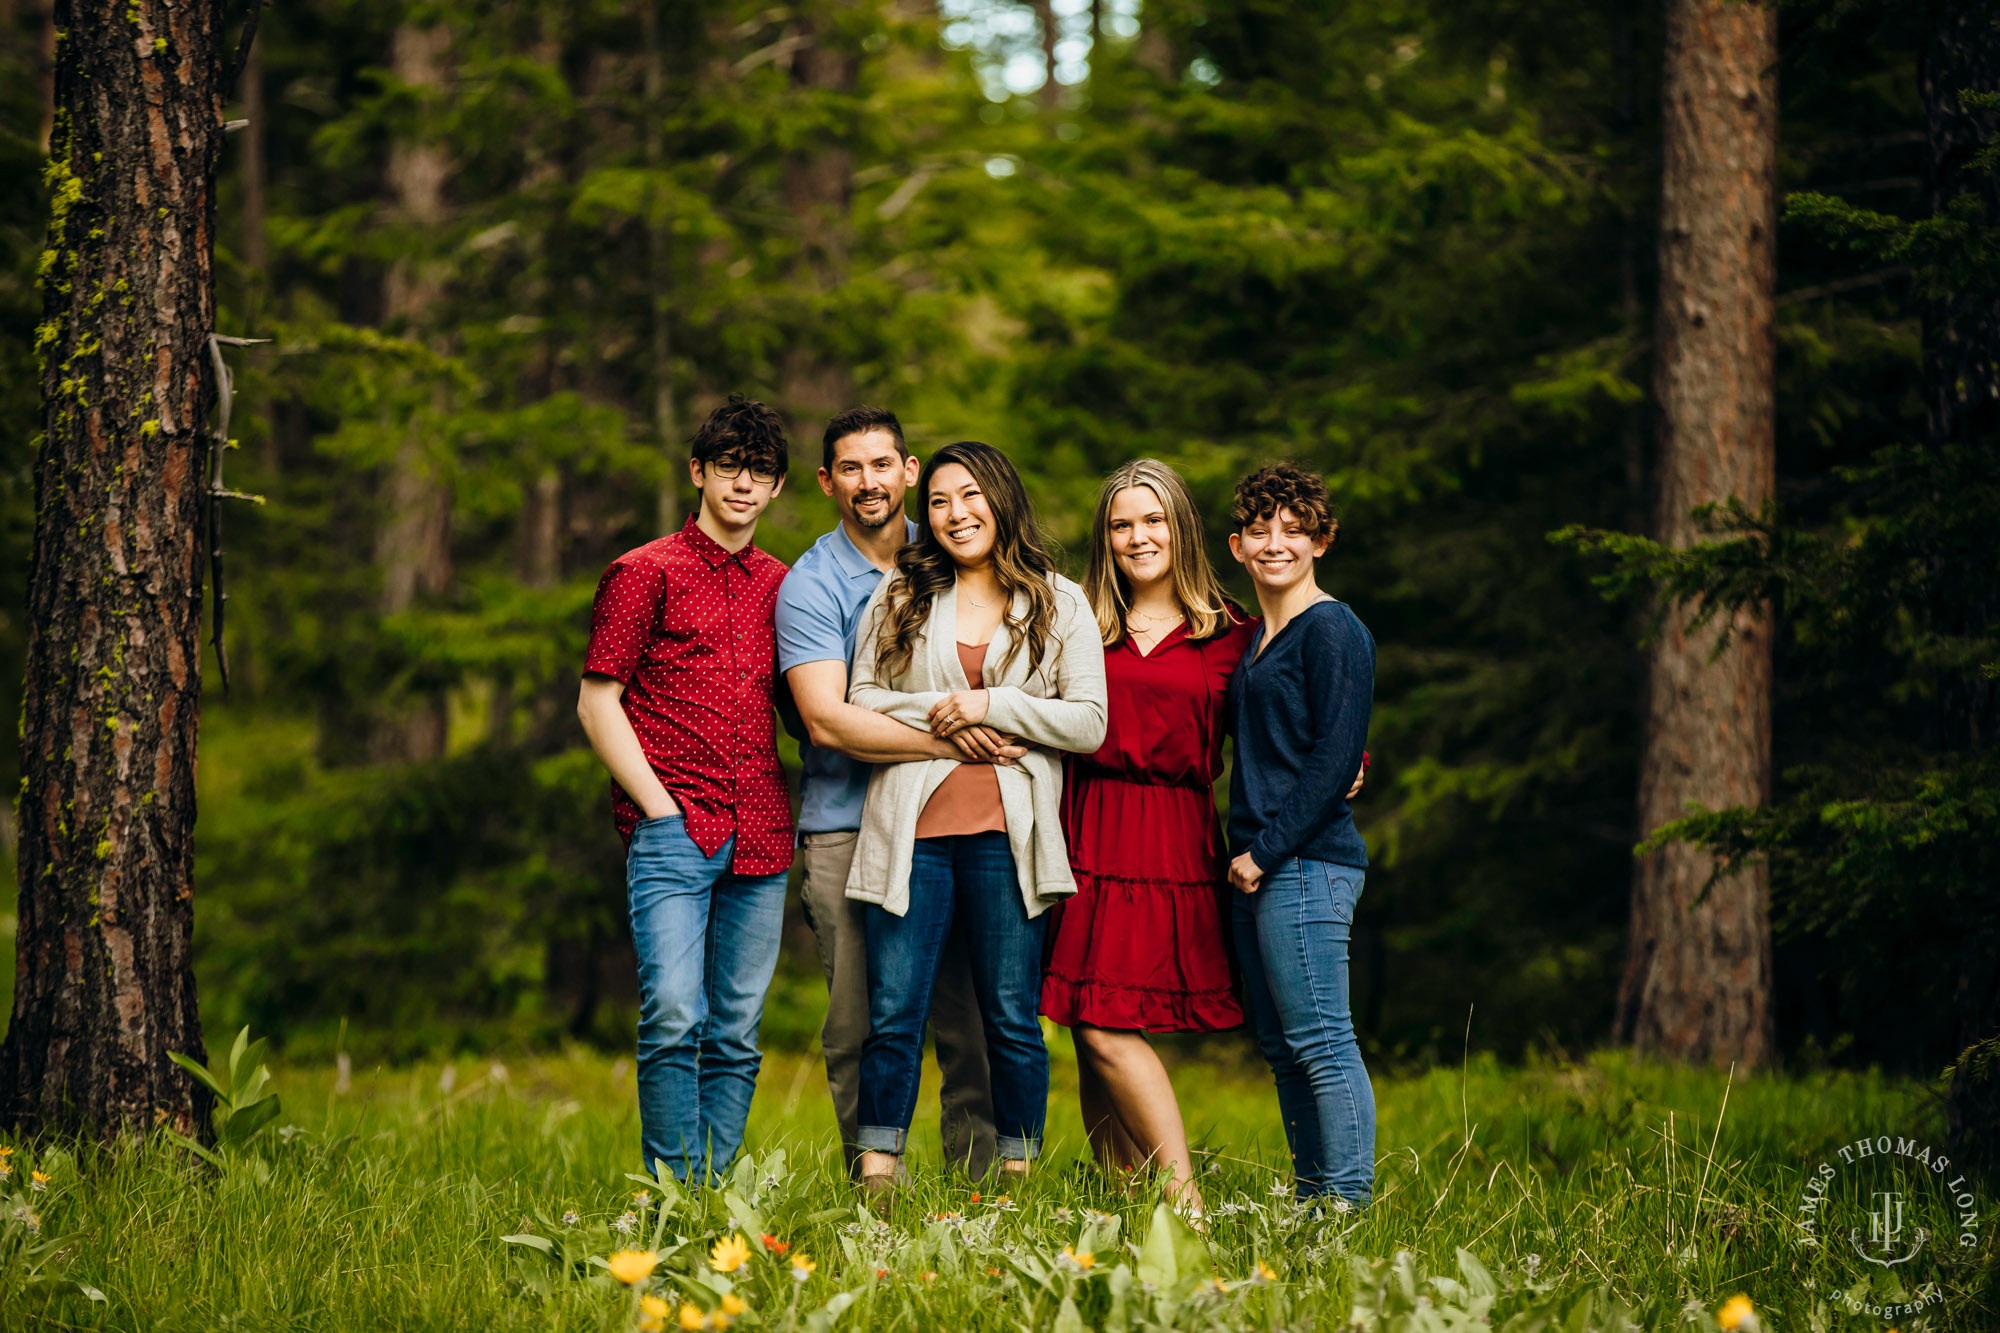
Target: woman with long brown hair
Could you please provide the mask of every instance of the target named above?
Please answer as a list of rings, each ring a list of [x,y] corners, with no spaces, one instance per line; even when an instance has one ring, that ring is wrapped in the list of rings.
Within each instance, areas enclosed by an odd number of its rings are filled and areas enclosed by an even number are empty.
[[[1062,801],[1063,831],[1078,892],[1057,910],[1040,1012],[1074,1030],[1083,1116],[1097,1160],[1109,1170],[1163,1170],[1168,1196],[1191,1219],[1201,1214],[1183,1121],[1167,1071],[1146,1033],[1230,1029],[1244,1022],[1228,947],[1227,855],[1211,792],[1221,772],[1225,694],[1257,625],[1228,603],[1205,552],[1197,509],[1181,477],[1165,463],[1143,458],[1120,466],[1103,483],[1096,510],[1086,588],[1104,647],[1110,727],[1099,749],[1070,760]]]
[[[866,914],[870,1025],[862,1050],[856,1127],[864,1187],[879,1195],[892,1186],[918,1096],[924,1029],[940,954],[955,917],[965,917],[967,952],[987,1042],[998,1153],[1005,1169],[1024,1172],[1037,1154],[1046,1114],[1048,1063],[1036,1012],[1046,908],[1075,891],[1059,817],[1063,752],[1090,752],[1104,739],[1105,711],[1102,640],[1084,591],[1055,571],[1019,477],[1003,454],[982,442],[959,442],[936,453],[919,477],[920,530],[862,613],[848,699],[954,741],[964,760],[934,759],[877,765],[871,777],[846,896],[875,905]],[[1012,741],[1028,748],[1015,762],[995,762]]]

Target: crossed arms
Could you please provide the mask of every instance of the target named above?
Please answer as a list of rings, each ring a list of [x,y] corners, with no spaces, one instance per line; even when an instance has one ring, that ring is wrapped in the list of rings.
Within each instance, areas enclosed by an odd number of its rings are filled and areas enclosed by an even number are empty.
[[[834,659],[800,664],[784,673],[812,744],[866,762],[877,763],[942,758],[1010,763],[1027,751],[988,728],[969,728],[948,739],[847,701],[848,667],[844,661]]]

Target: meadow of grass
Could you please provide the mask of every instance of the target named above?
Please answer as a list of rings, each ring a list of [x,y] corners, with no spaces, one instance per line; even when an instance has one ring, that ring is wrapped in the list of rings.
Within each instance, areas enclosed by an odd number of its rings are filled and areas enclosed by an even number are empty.
[[[1205,1242],[1169,1224],[1150,1182],[1110,1182],[1090,1167],[1074,1099],[1073,1068],[1059,1035],[1047,1154],[1035,1175],[1006,1193],[940,1169],[931,1090],[911,1183],[884,1224],[864,1210],[834,1161],[831,1113],[817,1060],[799,1053],[767,1058],[743,1166],[722,1189],[683,1194],[640,1185],[632,1062],[593,1053],[357,1070],[343,1087],[333,1067],[280,1067],[278,1125],[216,1170],[163,1145],[81,1153],[48,1144],[16,1144],[0,1256],[0,1328],[259,1329],[747,1327],[825,1329],[1341,1328],[1356,1316],[1370,1329],[1715,1327],[1715,1313],[1741,1292],[1764,1329],[1885,1328],[1833,1300],[1853,1266],[1798,1243],[1794,1215],[1807,1172],[1836,1146],[1876,1132],[1943,1138],[1928,1089],[1864,1073],[1745,1077],[1644,1065],[1616,1055],[1511,1069],[1474,1059],[1468,1067],[1381,1079],[1376,1203],[1361,1213],[1305,1211],[1289,1200],[1276,1107],[1261,1069],[1207,1046],[1175,1067],[1212,1215]],[[1995,1327],[1994,1246],[1988,1236],[1969,1252],[1940,1246],[1929,1274],[1946,1296],[1903,1329]],[[652,1250],[659,1262],[641,1287],[622,1288],[592,1256]],[[752,1252],[738,1264],[728,1238],[741,1235]]]

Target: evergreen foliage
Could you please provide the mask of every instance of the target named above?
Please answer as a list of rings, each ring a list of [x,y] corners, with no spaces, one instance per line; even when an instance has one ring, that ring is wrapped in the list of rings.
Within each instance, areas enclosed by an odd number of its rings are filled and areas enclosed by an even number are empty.
[[[938,14],[885,1],[637,6],[594,0],[306,0],[269,11],[261,26],[263,183],[232,135],[221,194],[222,331],[276,340],[238,354],[233,483],[270,503],[230,514],[232,699],[206,708],[197,922],[205,1019],[309,1045],[336,1033],[397,1050],[564,1032],[617,1039],[629,990],[618,845],[571,707],[590,593],[604,564],[686,510],[684,435],[729,390],[772,400],[794,420],[795,473],[758,540],[789,561],[833,521],[815,485],[819,396],[893,406],[919,452],[968,436],[1009,450],[1055,535],[1078,552],[1098,477],[1139,453],[1180,466],[1211,515],[1252,461],[1287,456],[1326,472],[1344,523],[1324,584],[1353,605],[1381,644],[1371,779],[1359,815],[1376,857],[1356,940],[1358,1020],[1378,1054],[1422,1058],[1472,1043],[1505,1051],[1598,1044],[1610,1029],[1635,831],[1637,616],[1593,585],[1603,559],[1548,533],[1639,531],[1646,503],[1658,43],[1649,9],[1525,0],[1320,6],[1273,0],[1102,5],[1104,34],[1066,30],[1065,82],[1051,96],[1006,91],[1027,5],[957,0]],[[1734,518],[1713,547],[1677,557],[1608,537],[1624,577],[1774,604],[1781,620],[1780,801],[1763,814],[1709,813],[1679,831],[1777,859],[1781,1037],[1790,1049],[1935,1070],[1955,1052],[1943,994],[1972,940],[1990,951],[1996,777],[1989,758],[1938,755],[1925,712],[1939,675],[1993,661],[1991,621],[1968,600],[1993,570],[1992,455],[1924,448],[1917,316],[1927,292],[1991,271],[1992,234],[1976,216],[1922,217],[1918,14],[1844,5],[1789,30],[1780,80],[1788,214],[1781,240],[1780,508]],[[32,448],[34,273],[43,210],[29,41],[0,46],[0,102],[0,660],[18,664]],[[406,606],[385,599],[401,483],[448,518],[448,540]],[[448,32],[433,80],[396,77],[397,28]],[[437,216],[406,206],[413,162],[443,171]]]

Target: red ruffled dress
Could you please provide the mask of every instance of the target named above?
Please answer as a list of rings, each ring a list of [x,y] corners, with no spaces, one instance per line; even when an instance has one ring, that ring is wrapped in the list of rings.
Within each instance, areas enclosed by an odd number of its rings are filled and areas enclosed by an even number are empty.
[[[1054,908],[1039,1011],[1059,1024],[1159,1032],[1221,1030],[1243,1024],[1229,947],[1226,847],[1211,790],[1221,772],[1225,692],[1258,622],[1248,619],[1203,642],[1177,627],[1147,655],[1127,638],[1105,651],[1109,731],[1095,754],[1071,758],[1066,770],[1061,816],[1077,893]]]

